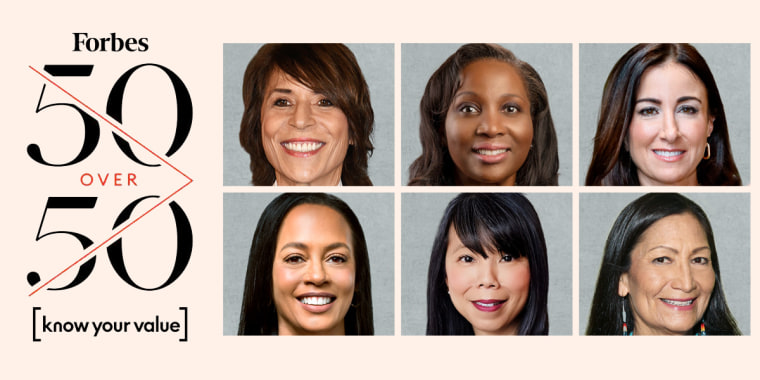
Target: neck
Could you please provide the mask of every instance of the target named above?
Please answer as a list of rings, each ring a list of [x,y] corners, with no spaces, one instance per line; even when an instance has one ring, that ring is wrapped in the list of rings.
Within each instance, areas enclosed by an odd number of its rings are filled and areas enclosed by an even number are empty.
[[[293,179],[287,177],[278,172],[275,172],[276,182],[276,186],[338,186],[341,182],[341,170],[340,168],[331,173],[308,181],[300,181]]]

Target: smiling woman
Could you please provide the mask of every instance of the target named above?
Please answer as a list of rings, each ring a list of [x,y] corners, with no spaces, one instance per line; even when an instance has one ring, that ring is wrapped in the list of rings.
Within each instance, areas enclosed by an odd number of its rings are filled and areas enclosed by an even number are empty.
[[[286,193],[273,200],[263,212],[255,231],[249,257],[239,324],[238,335],[370,335],[374,334],[369,259],[363,231],[353,211],[341,200],[331,195],[318,193]]]
[[[368,159],[374,148],[371,142],[374,120],[368,86],[352,52],[343,44],[267,44],[260,48],[248,65],[243,80],[243,100],[245,107],[240,126],[240,143],[250,156],[253,185],[372,185],[367,173]]]
[[[727,305],[722,286],[717,252],[712,229],[705,213],[698,205],[680,194],[666,193],[649,193],[632,202],[620,213],[608,236],[589,316],[586,335],[739,335],[740,331]]]
[[[694,47],[688,44],[638,44],[623,55],[614,66],[605,83],[594,143],[593,154],[586,178],[586,185],[741,185],[742,181],[734,161],[730,145],[726,115],[716,82],[705,60]]]
[[[540,221],[532,205],[522,194],[508,193],[481,193],[477,194],[461,194],[450,202],[440,223],[433,245],[428,272],[427,301],[427,335],[547,335],[549,329],[547,303],[549,281],[546,245]]]
[[[556,185],[559,167],[557,141],[545,87],[539,75],[531,65],[516,58],[512,52],[498,45],[484,44],[468,44],[462,46],[441,65],[429,79],[420,102],[420,120],[419,131],[422,153],[410,166],[409,185]]]

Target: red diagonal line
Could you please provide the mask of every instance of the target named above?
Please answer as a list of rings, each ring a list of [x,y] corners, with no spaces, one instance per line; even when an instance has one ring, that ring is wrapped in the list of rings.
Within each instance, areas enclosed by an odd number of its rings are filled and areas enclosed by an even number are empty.
[[[116,237],[139,220],[172,197],[193,182],[191,178],[137,140],[110,121],[104,117],[53,81],[31,66],[28,67],[62,91],[91,112],[133,141],[177,172],[186,178],[188,182],[160,201],[144,213],[127,224],[80,258],[66,268],[29,294],[29,297],[33,295],[73,267],[88,257],[97,250]]]
[[[127,137],[167,165],[190,181],[192,181],[192,179],[167,161],[127,133],[119,127],[101,115],[79,99],[46,76],[30,65],[29,68],[31,69],[50,83],[58,88],[84,107]]]

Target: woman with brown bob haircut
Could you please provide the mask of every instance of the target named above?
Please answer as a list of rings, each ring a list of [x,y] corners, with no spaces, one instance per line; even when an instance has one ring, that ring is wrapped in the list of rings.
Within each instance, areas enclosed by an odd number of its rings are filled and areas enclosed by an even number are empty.
[[[557,185],[559,164],[556,137],[545,87],[539,75],[531,65],[516,58],[512,52],[501,46],[490,44],[467,44],[462,46],[436,70],[427,83],[420,105],[420,138],[423,153],[410,165],[409,185],[452,185],[463,184],[459,177],[468,170],[455,162],[452,155],[466,155],[471,151],[480,155],[475,162],[484,162],[493,168],[499,152],[506,149],[506,160],[519,161],[519,154],[515,154],[515,150],[521,150],[525,161],[509,163],[510,168],[494,174],[502,177],[509,176],[508,181],[498,180],[492,182],[485,178],[473,178],[476,184],[501,184],[514,181],[514,185]],[[483,136],[457,153],[452,152],[447,133],[447,117],[466,79],[464,72],[473,65],[490,62],[505,63],[521,78],[529,106],[527,110],[507,105],[507,113],[528,112],[527,140],[493,144],[486,141],[487,136],[501,134],[476,130],[474,134]],[[465,109],[465,114],[486,113],[478,109],[472,111]],[[500,149],[489,153],[487,149]]]
[[[374,148],[371,141],[374,119],[368,87],[354,54],[343,44],[266,44],[260,48],[248,65],[244,75],[243,88],[244,109],[239,136],[241,145],[250,154],[253,185],[322,184],[313,179],[329,178],[332,185],[367,186],[372,185],[367,172],[368,160]],[[276,128],[281,128],[271,135],[266,135],[272,129],[264,121],[270,108],[275,115],[286,115]],[[322,137],[303,136],[303,131],[321,129]],[[328,111],[333,115],[325,124],[320,118]],[[271,89],[284,81],[291,87]],[[310,98],[295,99],[303,90]],[[312,107],[305,111],[297,109],[302,103]],[[304,177],[288,176],[288,169]]]
[[[660,144],[663,150],[661,161],[672,164],[680,162],[672,155],[688,157],[689,147],[695,146],[695,163],[691,164],[689,158],[683,159],[685,175],[671,175],[673,181],[654,181],[661,184],[686,184],[690,178],[692,184],[707,185],[741,185],[742,181],[732,156],[724,107],[714,78],[705,60],[694,47],[688,44],[659,44],[638,44],[625,53],[614,66],[605,83],[592,156],[586,179],[586,186],[613,185],[640,185],[644,168],[637,166],[635,152],[632,158],[631,124],[638,118],[659,114],[669,114],[670,110],[652,108],[655,112],[644,109],[647,113],[640,117],[636,108],[642,101],[652,103],[651,99],[639,99],[643,78],[655,69],[671,64],[689,71],[703,85],[706,92],[706,105],[699,101],[696,106],[705,108],[708,127],[705,141],[687,141],[682,135],[689,132],[682,127],[667,141]],[[650,147],[649,152],[657,155],[659,149]],[[694,108],[688,113],[699,114],[699,108]],[[704,138],[705,130],[700,130],[700,137]],[[672,152],[667,151],[666,146],[674,147]],[[654,170],[656,176],[665,170]],[[692,180],[696,170],[696,183]],[[666,86],[661,80],[659,86]],[[664,141],[668,138],[658,137]],[[678,139],[685,140],[681,144]]]

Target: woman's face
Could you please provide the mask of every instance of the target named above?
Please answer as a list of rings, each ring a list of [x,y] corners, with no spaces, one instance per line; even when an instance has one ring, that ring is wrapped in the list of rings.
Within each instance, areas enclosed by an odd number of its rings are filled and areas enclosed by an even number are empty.
[[[705,233],[697,219],[690,213],[666,216],[653,224],[641,235],[640,240],[630,253],[631,263],[629,271],[620,276],[618,292],[620,296],[628,295],[632,309],[635,326],[634,333],[638,335],[684,335],[701,320],[708,305],[715,282],[710,250]]]
[[[469,64],[461,71],[462,86],[458,89],[448,110],[445,123],[446,146],[456,167],[455,180],[456,185],[514,185],[517,171],[524,163],[528,154],[533,136],[533,128],[530,111],[530,101],[522,79],[515,68],[504,62],[492,59],[482,59]]]
[[[712,132],[714,118],[709,113],[706,88],[700,79],[684,65],[669,61],[660,65],[649,68],[643,74],[636,98],[636,102],[628,133],[627,146],[633,161],[637,168],[640,185],[697,185],[697,166],[704,156],[708,138]]]
[[[324,95],[316,93],[280,70],[276,70],[270,75],[265,92],[261,110],[262,140],[264,151],[268,161],[274,167],[277,185],[339,185],[343,163],[349,146],[349,129],[347,119],[343,111]]]
[[[273,270],[273,297],[278,319],[279,335],[306,335],[310,334],[331,335],[344,335],[344,320],[354,295],[356,264],[351,230],[345,219],[337,212],[328,206],[309,204],[303,204],[293,208],[286,216],[278,234]]]
[[[459,313],[471,324],[476,335],[515,335],[521,322],[518,317],[523,309],[528,298],[530,277],[529,261],[526,257],[515,258],[508,254],[488,250],[486,258],[470,250],[463,245],[452,225],[449,229],[449,241],[445,258],[446,282],[452,302]]]

